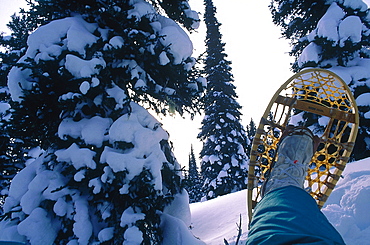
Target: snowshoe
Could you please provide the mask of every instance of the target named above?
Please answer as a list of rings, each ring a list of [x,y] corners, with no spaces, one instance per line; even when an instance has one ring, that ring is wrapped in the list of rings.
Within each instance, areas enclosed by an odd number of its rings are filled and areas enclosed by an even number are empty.
[[[273,164],[277,156],[278,146],[282,138],[292,135],[291,129],[299,126],[308,127],[317,137],[312,136],[313,146],[313,154],[308,163],[305,180],[303,186],[317,202],[318,206],[322,207],[333,190],[343,171],[352,151],[357,133],[359,122],[358,111],[355,100],[348,87],[341,78],[331,71],[320,69],[306,69],[288,79],[274,95],[260,121],[252,146],[250,157],[248,177],[248,210],[249,220],[251,220],[254,208],[262,197],[262,186],[272,172]],[[302,130],[302,134],[306,134],[306,130]]]

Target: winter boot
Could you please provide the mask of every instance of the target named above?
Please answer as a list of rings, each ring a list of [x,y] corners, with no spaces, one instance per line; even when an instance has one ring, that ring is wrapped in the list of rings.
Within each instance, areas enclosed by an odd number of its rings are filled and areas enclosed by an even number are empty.
[[[306,176],[309,163],[319,143],[319,138],[313,135],[309,129],[304,127],[300,127],[288,126],[284,132],[279,143],[277,154],[277,160],[272,165],[271,170],[267,177],[267,178],[262,187],[262,196],[275,189],[287,186],[295,186],[303,188],[304,182]]]

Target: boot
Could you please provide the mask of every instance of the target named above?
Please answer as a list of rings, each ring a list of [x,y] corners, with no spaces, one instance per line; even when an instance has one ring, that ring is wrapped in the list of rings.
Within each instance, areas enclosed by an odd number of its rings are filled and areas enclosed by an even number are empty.
[[[308,166],[319,142],[317,136],[314,136],[308,128],[302,127],[296,127],[288,126],[286,130],[283,134],[279,143],[277,154],[277,160],[272,165],[271,171],[262,187],[262,196],[275,189],[287,186],[295,186],[301,188],[303,188],[305,178],[307,174]]]

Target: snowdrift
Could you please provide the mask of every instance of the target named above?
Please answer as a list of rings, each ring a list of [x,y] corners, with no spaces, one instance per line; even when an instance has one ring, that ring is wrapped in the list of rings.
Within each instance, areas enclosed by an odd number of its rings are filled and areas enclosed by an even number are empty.
[[[370,214],[369,210],[370,200],[370,158],[355,162],[348,163],[343,175],[322,210],[329,220],[340,233],[345,241],[347,245],[366,244],[370,244]],[[242,234],[239,245],[247,240],[248,230],[248,219],[246,209],[246,197],[247,190],[242,191],[219,197],[205,202],[191,204],[190,207],[192,215],[192,233],[203,241],[208,245],[224,245],[224,239],[226,239],[230,245],[235,244],[238,232],[237,224],[239,224],[240,214],[242,219]]]
[[[328,200],[325,206],[322,210],[325,215],[341,234],[348,245],[366,244],[370,244],[370,214],[369,210],[370,198],[370,158],[355,162],[348,163],[343,175]],[[243,244],[247,240],[248,232],[248,221],[246,203],[247,190],[238,192],[219,197],[205,202],[194,203],[190,205],[191,215],[191,227],[193,235],[201,240],[195,242],[201,244],[203,242],[208,245],[224,245],[224,238],[231,245],[235,245],[238,232],[238,227],[241,217],[241,225],[242,233],[239,244]],[[165,220],[172,229],[166,231],[167,244],[176,241],[176,244],[189,245],[193,245],[195,241],[190,237],[186,228],[175,225],[176,221],[172,219]]]

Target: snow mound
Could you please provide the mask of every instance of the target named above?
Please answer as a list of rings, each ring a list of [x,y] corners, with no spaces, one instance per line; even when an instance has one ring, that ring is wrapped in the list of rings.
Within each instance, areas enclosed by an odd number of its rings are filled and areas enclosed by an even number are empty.
[[[367,244],[370,239],[370,214],[369,210],[370,198],[370,157],[361,161],[349,163],[343,174],[344,178],[339,181],[336,187],[331,195],[322,211],[341,234],[347,244]]]
[[[231,244],[235,244],[236,237],[238,233],[237,224],[239,224],[240,216],[241,214],[242,222],[242,229],[243,233],[240,242],[246,241],[248,230],[248,221],[246,204],[247,190],[237,192],[222,196],[203,202],[190,204],[192,223],[192,233],[197,237],[198,237],[208,245],[223,245],[225,239]]]

